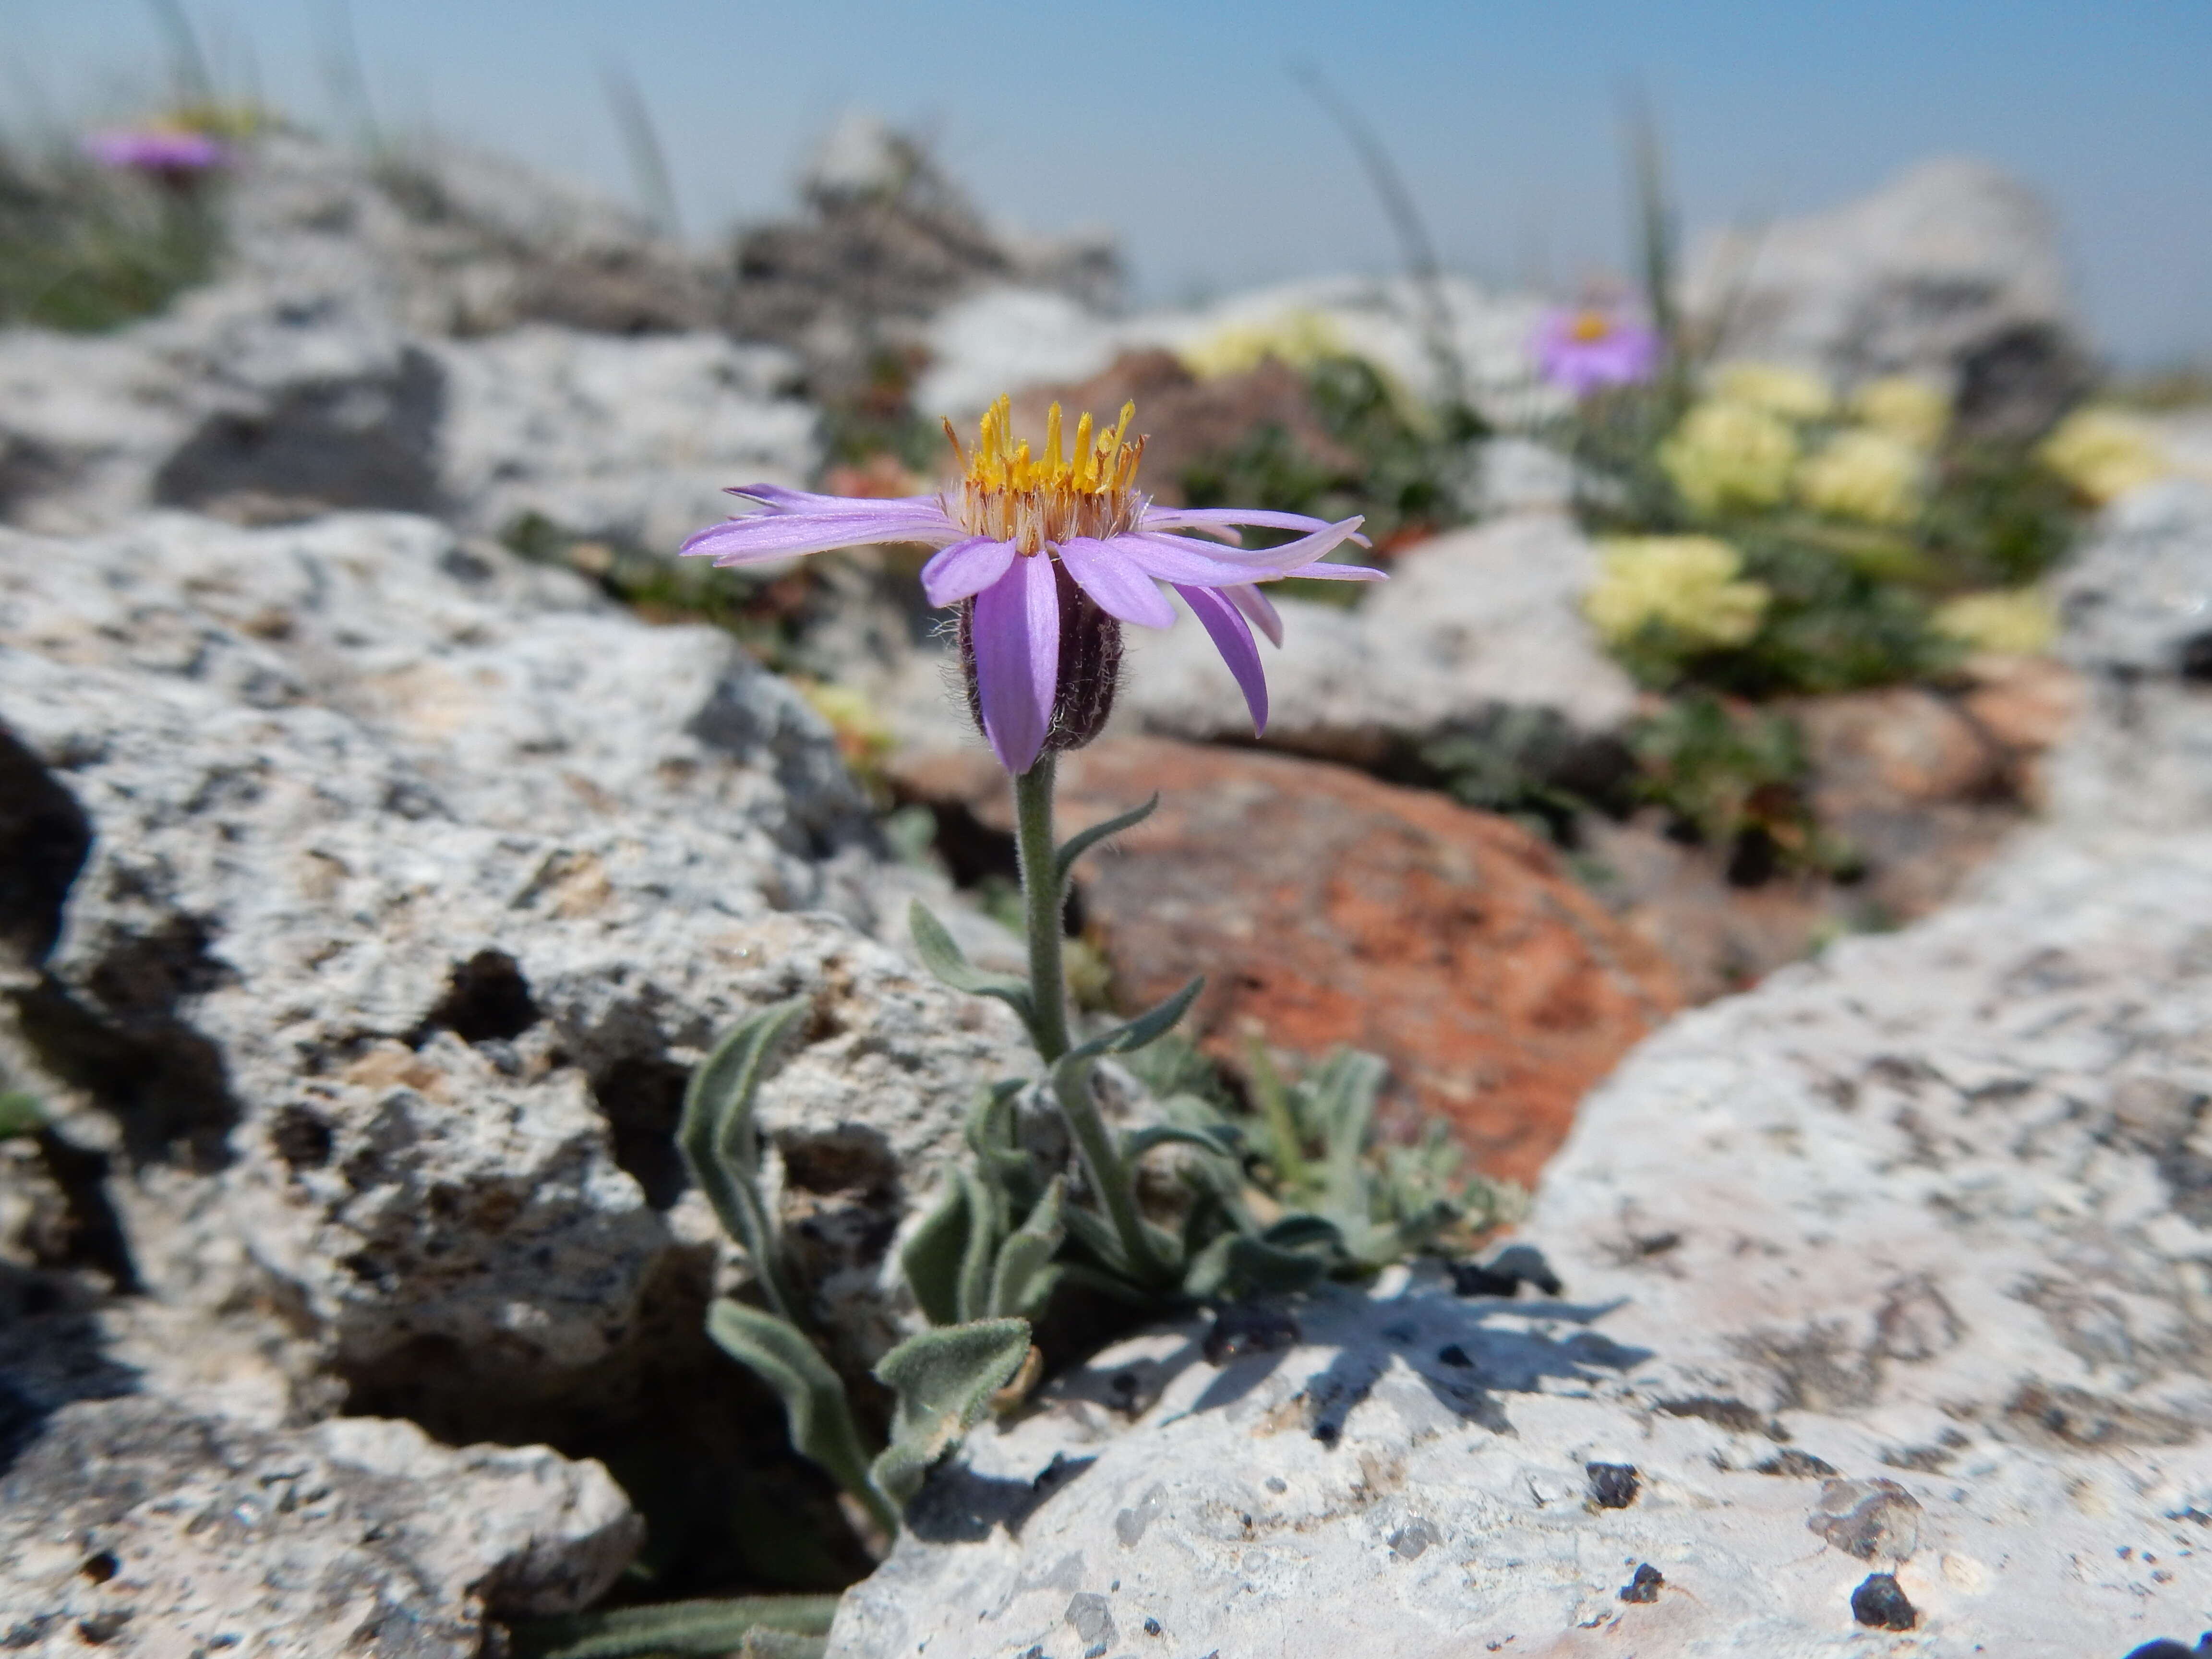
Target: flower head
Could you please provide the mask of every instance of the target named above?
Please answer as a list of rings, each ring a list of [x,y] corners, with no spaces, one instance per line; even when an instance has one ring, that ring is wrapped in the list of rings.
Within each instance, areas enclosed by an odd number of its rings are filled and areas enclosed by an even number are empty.
[[[2038,655],[2048,650],[2057,635],[2057,616],[2050,597],[2037,588],[1987,590],[1960,595],[1936,608],[1931,623],[1939,633],[1978,652],[2021,656]]]
[[[1792,422],[1823,419],[1832,412],[1835,402],[1829,386],[1817,374],[1784,364],[1747,361],[1724,365],[1712,377],[1713,395],[1733,403],[1751,406]]]
[[[173,184],[185,183],[228,165],[231,156],[228,147],[207,133],[184,128],[151,127],[143,129],[109,131],[94,134],[85,142],[86,151],[95,160],[113,169],[143,173]]]
[[[1838,433],[1797,469],[1796,485],[1800,499],[1818,512],[1882,525],[1909,523],[1922,509],[1924,466],[1923,454],[1899,438],[1869,428],[1852,428]]]
[[[2122,410],[2087,407],[2070,415],[2038,447],[2038,459],[2094,503],[2101,506],[2130,489],[2166,476],[2173,468],[2154,428],[2147,422]]]
[[[1949,400],[1940,389],[1911,375],[1887,375],[1862,384],[1851,398],[1851,410],[1860,422],[1921,450],[1933,450],[1941,441],[1951,420]]]
[[[1658,335],[1650,327],[1623,312],[1591,307],[1549,312],[1540,323],[1534,343],[1539,368],[1545,379],[1578,398],[1607,386],[1639,382],[1650,378],[1656,368],[1662,346]]]
[[[1718,538],[1703,536],[1656,536],[1611,538],[1601,548],[1602,574],[1583,599],[1584,613],[1609,645],[1626,644],[1652,623],[1662,626],[1696,648],[1743,645],[1759,630],[1769,600],[1768,590],[1759,583],[1739,579],[1742,562],[1735,549]]]
[[[1762,508],[1776,505],[1786,493],[1800,452],[1795,430],[1780,417],[1760,406],[1719,398],[1694,405],[1658,450],[1661,465],[1692,509],[1706,514],[1734,508]]]
[[[1281,620],[1256,585],[1294,575],[1365,581],[1383,579],[1381,571],[1321,561],[1358,533],[1358,516],[1332,523],[1302,515],[1242,508],[1155,508],[1134,484],[1146,441],[1128,435],[1133,404],[1103,432],[1088,413],[1075,423],[1072,455],[1064,454],[1061,410],[1053,405],[1041,451],[1012,436],[1009,399],[1002,397],[982,417],[975,446],[967,450],[946,426],[963,470],[959,483],[936,495],[874,500],[811,495],[762,483],[732,490],[764,509],[696,532],[680,550],[728,567],[878,542],[915,542],[938,548],[921,574],[932,605],[959,607],[959,638],[972,710],[1002,765],[1025,773],[1045,750],[1077,747],[1097,734],[1110,706],[1120,657],[1120,624],[1167,628],[1176,617],[1159,585],[1173,586],[1206,628],[1245,696],[1257,730],[1266,726],[1267,694],[1252,628],[1280,644]],[[1240,526],[1297,531],[1297,539],[1268,549],[1243,549]]]
[[[1309,309],[1296,309],[1256,322],[1228,325],[1179,348],[1176,354],[1185,368],[1203,380],[1249,373],[1271,357],[1295,369],[1306,370],[1328,359],[1353,355],[1336,322],[1325,313]]]

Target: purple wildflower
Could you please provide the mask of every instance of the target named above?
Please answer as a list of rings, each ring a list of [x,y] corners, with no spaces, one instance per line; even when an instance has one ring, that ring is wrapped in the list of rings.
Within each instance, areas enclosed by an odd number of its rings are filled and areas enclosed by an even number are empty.
[[[1656,331],[1628,313],[1592,307],[1548,312],[1538,328],[1534,345],[1540,370],[1547,380],[1579,398],[1604,387],[1638,382],[1649,379],[1657,366],[1662,344]]]
[[[228,165],[231,158],[228,146],[205,133],[173,127],[102,131],[93,135],[86,141],[85,150],[100,163],[112,168],[142,173],[171,182],[181,182]]]
[[[1133,486],[1145,440],[1127,438],[1133,405],[1094,441],[1091,416],[1078,422],[1072,459],[1061,459],[1061,410],[1052,406],[1042,457],[1011,437],[1009,398],[985,413],[975,450],[958,453],[966,472],[959,485],[938,495],[884,499],[819,496],[762,483],[730,491],[766,509],[702,530],[684,543],[683,555],[712,556],[718,566],[745,565],[878,541],[919,543],[939,548],[921,574],[932,605],[958,607],[972,706],[999,760],[1011,773],[1026,773],[1045,750],[1079,746],[1103,724],[1119,650],[1118,623],[1164,629],[1176,617],[1158,584],[1181,593],[1220,651],[1261,730],[1267,716],[1267,690],[1253,628],[1280,645],[1281,619],[1256,585],[1295,574],[1336,580],[1382,580],[1380,570],[1319,562],[1346,541],[1361,542],[1358,516],[1332,523],[1303,515],[1245,509],[1155,508]],[[1243,550],[1238,526],[1299,531],[1299,539],[1264,550]]]

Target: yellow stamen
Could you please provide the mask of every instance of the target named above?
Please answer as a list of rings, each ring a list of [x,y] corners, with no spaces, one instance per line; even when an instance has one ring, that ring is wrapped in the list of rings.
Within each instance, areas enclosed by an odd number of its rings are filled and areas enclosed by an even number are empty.
[[[1603,313],[1595,310],[1584,310],[1577,314],[1570,327],[1571,337],[1578,343],[1590,343],[1605,338],[1613,331],[1612,319]]]
[[[1076,422],[1072,453],[1063,449],[1064,418],[1060,404],[1050,406],[1042,451],[1012,437],[1011,398],[1003,396],[982,413],[975,449],[963,453],[957,437],[951,439],[964,473],[957,505],[948,497],[947,507],[972,533],[1013,542],[1022,554],[1033,555],[1069,536],[1103,537],[1127,532],[1138,524],[1145,502],[1133,486],[1145,440],[1127,436],[1134,416],[1133,402],[1125,404],[1115,424],[1101,434],[1091,414],[1083,413]]]

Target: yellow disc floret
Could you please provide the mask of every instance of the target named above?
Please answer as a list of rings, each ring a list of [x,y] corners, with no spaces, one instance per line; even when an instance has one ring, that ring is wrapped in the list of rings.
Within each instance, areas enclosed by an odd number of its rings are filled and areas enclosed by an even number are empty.
[[[1146,502],[1133,486],[1146,439],[1127,435],[1134,414],[1133,403],[1125,403],[1115,425],[1098,432],[1089,412],[1077,421],[1071,456],[1062,454],[1062,410],[1056,402],[1049,410],[1042,454],[1011,434],[1011,398],[1004,395],[982,415],[974,452],[963,451],[948,421],[945,428],[965,471],[957,501],[946,500],[946,511],[972,534],[1013,543],[1022,555],[1036,555],[1048,544],[1077,537],[1103,539],[1135,530]]]

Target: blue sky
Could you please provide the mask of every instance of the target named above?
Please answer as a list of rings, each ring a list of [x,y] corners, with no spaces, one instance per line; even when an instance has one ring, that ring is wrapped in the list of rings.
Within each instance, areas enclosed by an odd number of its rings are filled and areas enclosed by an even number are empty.
[[[1448,262],[1485,276],[1568,285],[1626,258],[1615,121],[1624,86],[1643,85],[1660,114],[1690,223],[1803,211],[1866,189],[1913,158],[1943,152],[1983,155],[2038,184],[2059,209],[2092,327],[2108,351],[2132,364],[2212,356],[2212,9],[2203,0],[2059,5],[2028,0],[1661,4],[1593,0],[1480,4],[1127,0],[1117,6],[924,5],[843,0],[772,5],[664,0],[352,0],[352,25],[378,115],[387,126],[433,126],[627,194],[629,182],[598,76],[602,59],[617,58],[644,89],[672,159],[683,212],[695,233],[779,210],[807,148],[842,108],[860,106],[924,129],[987,209],[1040,230],[1099,223],[1120,231],[1144,295],[1169,300],[1300,273],[1395,264],[1388,229],[1341,138],[1290,77],[1291,63],[1313,63],[1370,117],[1407,174]],[[160,84],[161,39],[147,0],[0,0],[0,98],[15,112],[45,103],[66,118],[117,113]],[[183,0],[221,66],[310,122],[333,120],[327,70],[342,0]]]

